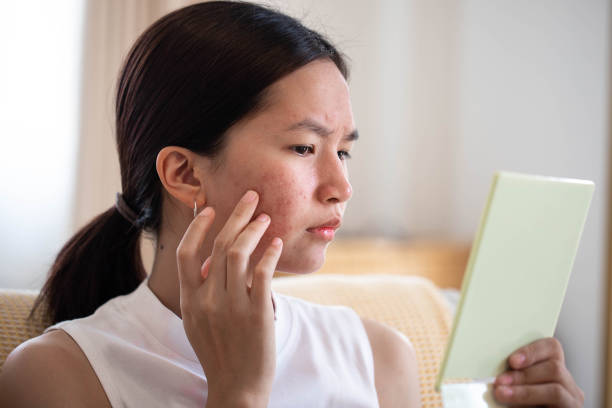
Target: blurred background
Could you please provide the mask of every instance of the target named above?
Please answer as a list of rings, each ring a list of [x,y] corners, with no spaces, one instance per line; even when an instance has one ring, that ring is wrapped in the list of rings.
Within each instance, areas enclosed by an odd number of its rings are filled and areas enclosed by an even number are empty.
[[[340,262],[350,270],[349,260],[334,256],[334,249],[349,241],[365,250],[374,269],[382,245],[412,265],[410,271],[391,271],[397,273],[433,274],[438,285],[458,288],[494,171],[501,170],[594,180],[596,189],[555,336],[565,345],[567,364],[585,394],[587,408],[604,405],[607,302],[606,297],[610,201],[612,1],[606,0],[402,0],[334,0],[290,0],[264,2],[303,20],[307,25],[324,33],[350,57],[352,103],[360,137],[349,165],[354,192],[339,239],[330,249],[330,262]],[[0,221],[2,228],[0,255],[4,263],[0,277],[0,287],[40,289],[54,257],[66,240],[91,218],[114,204],[116,192],[121,190],[114,135],[114,89],[121,62],[138,34],[164,13],[194,2],[174,0],[65,0],[58,2],[37,1],[0,3],[0,134],[2,138]],[[143,245],[147,262],[151,263],[151,246]]]

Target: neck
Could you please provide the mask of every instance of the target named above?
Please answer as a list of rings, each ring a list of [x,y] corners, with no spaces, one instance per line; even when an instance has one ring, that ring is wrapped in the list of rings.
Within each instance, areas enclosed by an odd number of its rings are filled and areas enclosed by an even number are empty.
[[[157,244],[154,261],[149,280],[148,285],[151,290],[165,307],[181,318],[180,303],[180,291],[176,261],[176,249],[178,242],[174,245],[168,245],[168,240],[165,244],[164,240],[160,239]]]
[[[155,248],[153,264],[148,283],[150,290],[154,293],[161,303],[181,319],[180,300],[180,287],[178,277],[178,271],[176,257],[176,250],[191,220],[191,215],[189,211],[185,211],[185,213],[164,211],[162,215],[162,222],[155,240]],[[163,208],[167,208],[167,204],[163,204]],[[164,203],[166,203],[167,197],[164,197]],[[208,250],[208,246],[202,249]]]
[[[180,307],[180,289],[176,256],[176,251],[182,237],[169,233],[165,233],[163,229],[157,241],[152,269],[149,279],[148,286],[164,306],[170,310],[180,318],[182,317]],[[247,276],[247,283],[250,287],[252,283],[252,272],[253,266],[249,264]],[[202,248],[202,253],[208,254],[212,252],[211,244],[205,243]]]

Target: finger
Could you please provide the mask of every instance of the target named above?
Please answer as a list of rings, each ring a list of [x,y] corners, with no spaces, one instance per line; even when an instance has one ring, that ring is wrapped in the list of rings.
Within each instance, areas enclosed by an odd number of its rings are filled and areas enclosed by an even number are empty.
[[[197,273],[201,268],[202,264],[201,255],[201,247],[208,231],[214,219],[214,211],[211,207],[207,207],[199,214],[194,219],[189,225],[178,246],[176,252],[179,283],[181,287],[194,289],[200,286],[202,281],[201,275]]]
[[[541,405],[563,407],[569,407],[576,403],[569,391],[559,384],[555,383],[546,383],[548,384],[509,386],[496,386],[493,392],[495,399],[499,402],[506,405],[521,406],[526,406]]]
[[[250,291],[252,302],[262,308],[265,308],[269,301],[271,305],[271,281],[273,276],[279,259],[282,252],[283,241],[279,238],[274,238],[269,246],[264,253],[254,270],[252,286]]]
[[[207,280],[206,285],[210,283],[210,287],[215,287],[214,291],[227,288],[227,276],[226,272],[227,266],[227,253],[237,236],[249,222],[255,210],[258,200],[258,194],[254,191],[248,190],[238,203],[214,241],[211,263]]]
[[[567,389],[573,395],[577,396],[582,392],[576,384],[568,369],[563,363],[558,360],[547,360],[522,370],[506,372],[496,378],[495,385],[525,385],[532,384],[559,383]]]
[[[227,287],[230,294],[230,298],[237,296],[244,299],[244,293],[248,294],[247,289],[247,272],[250,256],[259,243],[261,238],[270,224],[270,217],[266,214],[261,214],[252,222],[239,234],[234,243],[229,250],[227,256]]]
[[[540,362],[550,359],[560,360],[563,364],[565,362],[564,357],[563,349],[560,343],[557,339],[551,337],[537,340],[525,346],[520,348],[511,354],[508,359],[509,366],[513,369],[516,370],[528,367]]]

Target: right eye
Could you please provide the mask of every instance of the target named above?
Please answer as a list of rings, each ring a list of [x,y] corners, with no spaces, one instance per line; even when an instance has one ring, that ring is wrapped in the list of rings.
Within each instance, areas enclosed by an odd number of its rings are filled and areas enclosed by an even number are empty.
[[[292,146],[291,149],[301,156],[306,156],[308,152],[309,153],[314,153],[314,149],[313,146],[302,145],[298,145],[296,146]]]

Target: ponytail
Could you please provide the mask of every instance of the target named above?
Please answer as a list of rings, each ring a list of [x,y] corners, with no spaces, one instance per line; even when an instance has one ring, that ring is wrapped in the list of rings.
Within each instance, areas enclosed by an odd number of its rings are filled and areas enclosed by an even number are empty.
[[[44,302],[47,309],[48,317],[53,324],[61,321],[74,319],[90,315],[101,305],[111,298],[132,292],[146,276],[140,252],[140,230],[124,218],[115,206],[96,217],[88,224],[82,228],[63,246],[50,270],[48,278],[33,306],[30,316],[34,315],[35,310]]]

